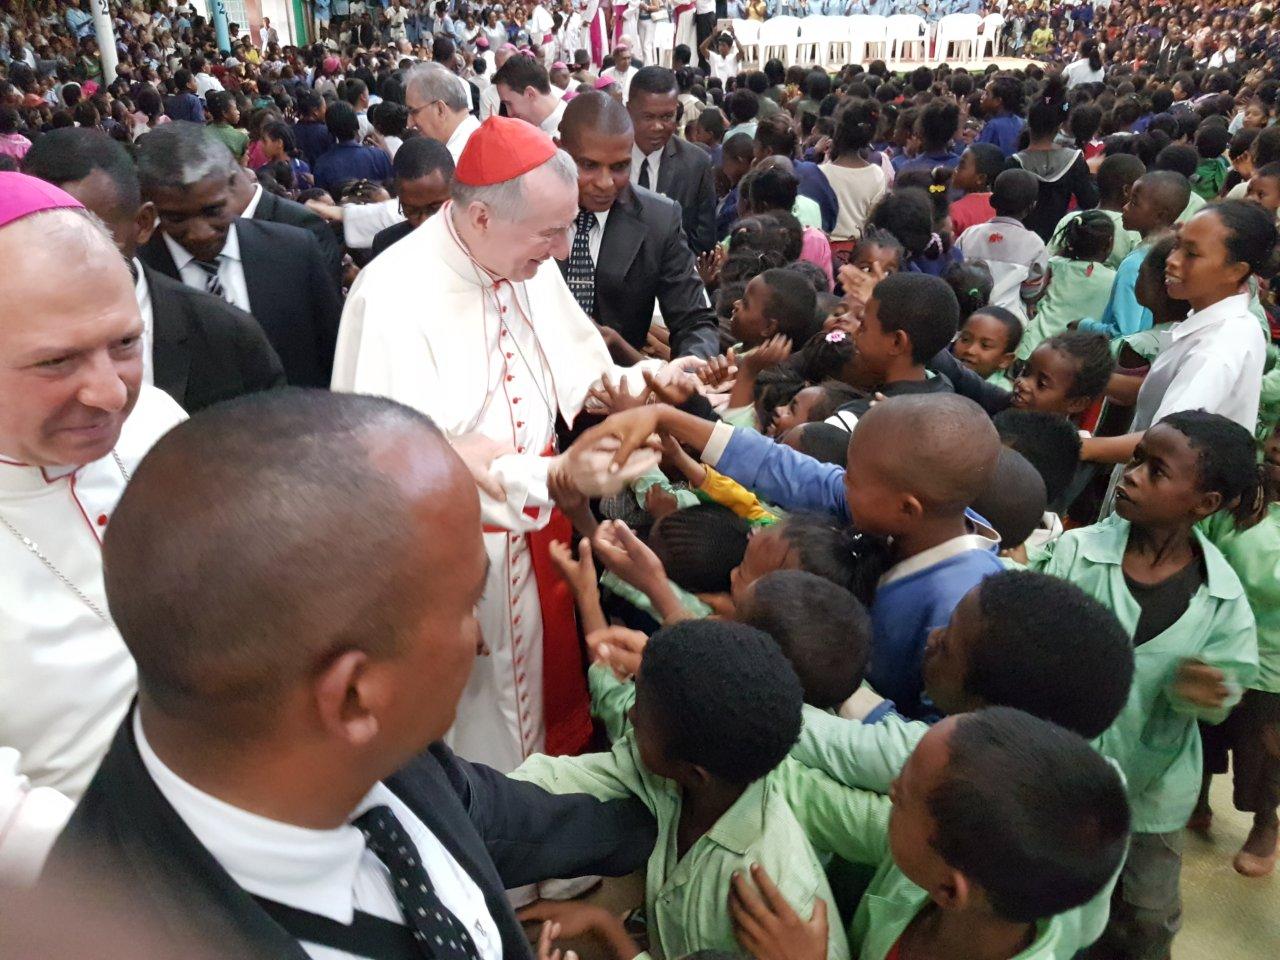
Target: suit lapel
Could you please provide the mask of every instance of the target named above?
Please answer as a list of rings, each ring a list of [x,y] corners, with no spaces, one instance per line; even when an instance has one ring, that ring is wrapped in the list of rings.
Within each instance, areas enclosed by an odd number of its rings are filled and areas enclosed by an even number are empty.
[[[188,343],[194,318],[189,315],[191,301],[165,282],[166,278],[145,264],[143,268],[147,281],[150,298],[153,328],[152,361],[155,386],[163,390],[182,404],[186,393],[192,358]]]
[[[260,315],[267,315],[272,312],[264,308],[271,296],[271,288],[270,279],[267,273],[278,259],[270,256],[269,252],[259,246],[260,228],[255,221],[241,219],[235,224],[240,248],[240,259],[249,299],[250,311],[257,319]]]
[[[669,196],[673,181],[675,181],[678,167],[676,137],[674,134],[664,149],[658,173],[657,192]]]
[[[156,229],[147,244],[139,249],[139,257],[146,263],[166,276],[178,282],[182,282],[180,274],[159,229]]]
[[[644,226],[639,218],[637,208],[638,202],[629,188],[615,203],[605,224],[596,269],[596,286],[598,291],[601,287],[601,278],[607,274],[621,283],[626,276],[640,249],[645,235]]]
[[[254,212],[253,220],[268,221],[275,221],[275,196],[264,189],[262,195]]]

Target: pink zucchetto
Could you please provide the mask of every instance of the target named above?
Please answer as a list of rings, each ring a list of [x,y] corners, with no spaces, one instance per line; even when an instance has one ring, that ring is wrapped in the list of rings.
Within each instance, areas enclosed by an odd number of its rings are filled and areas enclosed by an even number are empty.
[[[61,189],[40,179],[16,172],[0,172],[0,228],[33,214],[49,210],[63,208],[83,209],[83,204]]]

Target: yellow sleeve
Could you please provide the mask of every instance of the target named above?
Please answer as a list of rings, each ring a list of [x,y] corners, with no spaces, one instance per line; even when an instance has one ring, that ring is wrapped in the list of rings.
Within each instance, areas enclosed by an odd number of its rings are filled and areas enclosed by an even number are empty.
[[[706,473],[704,481],[697,489],[713,501],[727,507],[748,521],[757,523],[774,522],[778,519],[777,515],[765,508],[755,495],[736,481],[704,464]]]

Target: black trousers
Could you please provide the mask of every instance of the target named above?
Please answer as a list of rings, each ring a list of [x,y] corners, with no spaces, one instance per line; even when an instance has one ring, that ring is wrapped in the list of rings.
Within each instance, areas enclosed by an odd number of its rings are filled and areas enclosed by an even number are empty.
[[[695,21],[696,41],[700,49],[704,40],[712,33],[717,22],[717,16],[715,12],[703,14],[695,14]],[[698,53],[698,61],[700,66],[704,71],[709,73],[709,62]]]

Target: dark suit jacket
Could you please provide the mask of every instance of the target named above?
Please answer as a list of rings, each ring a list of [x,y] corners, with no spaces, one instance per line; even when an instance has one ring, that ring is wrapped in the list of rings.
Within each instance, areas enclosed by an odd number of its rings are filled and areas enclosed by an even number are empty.
[[[216,297],[172,279],[144,264],[142,268],[146,279],[153,319],[152,355],[155,386],[170,394],[189,414],[222,400],[286,384],[282,363],[256,320],[249,314]]]
[[[302,228],[264,221],[239,219],[235,221],[251,311],[280,357],[289,384],[301,386],[329,387],[341,307],[340,292],[314,236]],[[182,278],[158,230],[147,244],[138,250],[138,257],[149,266],[180,282]]]
[[[413,231],[413,227],[407,220],[395,224],[380,231],[373,237],[371,247],[371,259],[376,257],[390,246],[407,236]]]
[[[631,187],[617,198],[606,221],[595,272],[595,320],[618,331],[632,347],[643,348],[657,301],[669,331],[672,356],[695,355],[710,358],[718,353],[718,327],[681,226],[681,210],[675,202],[643,188]],[[568,261],[560,261],[561,271],[567,275]]]
[[[157,788],[139,757],[130,714],[124,721],[98,771],[51,854],[44,880],[82,890],[105,876],[128,893],[130,903],[180,943],[195,938],[214,945],[219,955],[246,960],[309,960],[304,950],[234,881],[195,836]],[[642,866],[652,850],[657,826],[639,801],[603,803],[585,795],[554,796],[533,785],[510,780],[492,769],[458,759],[443,744],[437,744],[385,783],[428,826],[480,888],[501,935],[506,960],[532,960],[532,953],[503,889],[551,878],[591,874],[624,875]]]
[[[690,246],[696,254],[710,250],[719,239],[716,235],[716,197],[712,164],[709,155],[700,147],[673,136],[664,149],[658,173],[657,192],[679,203],[682,209],[683,225]]]
[[[1161,49],[1156,59],[1155,72],[1164,76],[1168,76],[1177,71],[1179,63],[1184,59],[1192,56],[1192,50],[1190,46],[1181,43],[1176,46]]]
[[[254,213],[253,220],[287,224],[303,228],[315,235],[337,283],[341,286],[342,270],[342,247],[332,227],[322,218],[304,205],[264,190]]]

